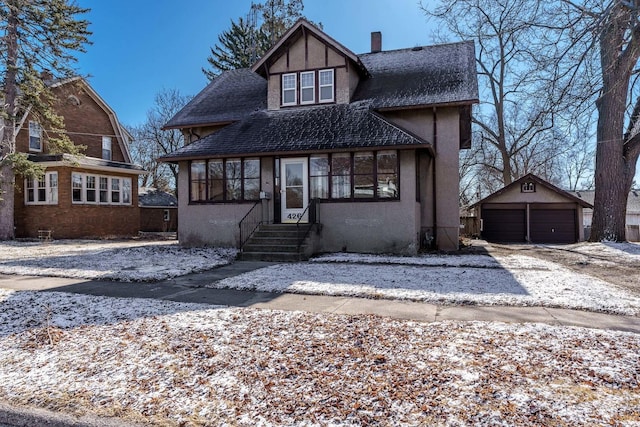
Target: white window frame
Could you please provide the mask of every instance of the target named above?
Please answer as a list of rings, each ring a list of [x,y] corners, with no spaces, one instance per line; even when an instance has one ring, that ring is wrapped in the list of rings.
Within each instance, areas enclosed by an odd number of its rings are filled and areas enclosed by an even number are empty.
[[[309,104],[315,104],[315,71],[310,71],[308,72],[300,72],[300,105]],[[311,89],[311,100],[304,100],[303,97],[305,89]],[[311,85],[304,85],[304,76],[311,76]]]
[[[53,172],[46,172],[44,176],[44,187],[40,186],[41,181],[34,178],[25,178],[25,205],[58,205],[58,171]],[[45,188],[45,196],[44,200],[40,200],[39,195],[39,189]],[[29,189],[33,189],[34,201],[29,200]],[[33,184],[32,188],[29,184]]]
[[[108,136],[102,136],[102,159],[111,161],[112,159],[112,138]],[[108,155],[104,154],[108,152]]]
[[[72,204],[85,204],[85,175],[78,173],[72,173],[71,184],[71,196]],[[74,190],[76,189],[80,190],[80,200],[73,200],[74,194]],[[80,187],[74,187],[74,177],[80,177]]]
[[[109,176],[78,173],[72,173],[71,188],[71,196],[73,204],[105,205],[116,205],[131,206],[133,194],[132,183],[132,179],[127,177],[117,176]],[[80,190],[81,198],[79,201],[73,200],[74,181],[72,176],[79,176],[81,179],[81,187],[76,188]],[[95,201],[87,201],[87,190],[95,190]],[[95,188],[89,188],[87,184],[89,177],[94,178]],[[113,192],[119,193],[119,202],[113,202]],[[106,201],[102,201],[101,195],[106,192]],[[113,186],[117,181],[117,187],[115,190]],[[106,188],[101,187],[103,183],[106,183]]]
[[[42,129],[40,124],[36,121],[29,121],[29,151],[36,152],[42,152]],[[36,148],[32,147],[32,140],[38,140],[38,147]]]
[[[335,74],[334,69],[325,69],[323,70],[319,70],[318,75],[318,83],[319,89],[318,93],[319,103],[325,103],[334,102],[335,98]],[[331,87],[331,99],[322,99],[322,91],[323,87]],[[322,84],[322,77],[323,73],[330,73],[331,77],[331,84]]]
[[[288,73],[282,75],[281,81],[282,91],[282,105],[285,106],[293,105],[297,105],[297,73]],[[285,88],[285,79],[288,77],[293,77],[293,87]],[[285,93],[292,91],[294,95],[292,102],[285,102]]]

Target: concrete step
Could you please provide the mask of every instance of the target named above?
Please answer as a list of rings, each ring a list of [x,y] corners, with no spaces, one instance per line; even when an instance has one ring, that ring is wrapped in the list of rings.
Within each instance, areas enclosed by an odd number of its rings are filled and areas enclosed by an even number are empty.
[[[246,242],[245,246],[249,244],[270,245],[278,245],[293,246],[297,246],[300,240],[300,238],[296,236],[291,237],[285,236],[286,237],[278,236],[258,236],[254,235]]]
[[[243,248],[243,252],[275,252],[298,253],[298,247],[297,243],[292,245],[274,244],[264,244],[261,242],[254,242],[250,240]],[[304,244],[300,246],[300,251],[303,252],[305,248]]]
[[[296,262],[303,261],[309,258],[302,253],[300,254],[296,252],[245,252],[243,251],[240,258],[244,261],[259,261],[282,262]]]

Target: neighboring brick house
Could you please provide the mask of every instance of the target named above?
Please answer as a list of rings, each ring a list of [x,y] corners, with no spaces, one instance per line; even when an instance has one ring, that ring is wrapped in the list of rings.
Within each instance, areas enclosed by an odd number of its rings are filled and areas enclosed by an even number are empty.
[[[77,77],[64,80],[47,82],[56,97],[55,112],[64,118],[66,133],[75,144],[87,146],[83,156],[55,155],[48,153],[47,131],[33,117],[26,121],[24,127],[17,135],[16,146],[18,152],[29,153],[29,159],[46,167],[45,174],[40,180],[24,179],[22,186],[17,186],[15,197],[15,217],[16,237],[37,237],[40,230],[51,230],[53,238],[121,237],[137,235],[139,229],[138,186],[138,176],[145,172],[131,161],[128,146],[131,136],[119,123],[115,113],[83,78]]]
[[[253,217],[259,229],[265,224],[318,223],[311,244],[313,252],[340,251],[415,253],[424,245],[448,251],[458,249],[459,231],[458,192],[458,151],[471,145],[471,105],[478,102],[474,43],[465,42],[388,51],[381,51],[381,33],[372,33],[372,52],[358,56],[304,19],[300,20],[251,68],[225,72],[215,79],[165,125],[165,129],[182,129],[188,145],[161,159],[179,164],[179,224],[181,244],[243,246],[247,237],[240,224]]]

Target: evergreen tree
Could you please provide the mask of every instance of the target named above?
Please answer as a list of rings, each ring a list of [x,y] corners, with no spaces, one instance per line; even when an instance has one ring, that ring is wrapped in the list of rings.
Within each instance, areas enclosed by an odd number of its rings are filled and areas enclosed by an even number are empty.
[[[231,20],[231,28],[223,32],[218,37],[218,44],[211,48],[211,55],[207,59],[211,69],[202,68],[203,73],[211,80],[224,71],[241,68],[248,68],[267,52],[299,18],[303,17],[302,12],[304,7],[303,0],[267,0],[263,3],[252,4],[247,19],[239,18],[237,23]],[[322,24],[318,23],[317,27],[322,28]]]
[[[239,18],[238,22],[231,21],[231,28],[223,32],[218,37],[219,43],[214,46],[211,50],[211,55],[206,59],[211,67],[211,70],[203,68],[203,72],[211,81],[223,71],[241,68],[248,68],[269,49],[270,45],[269,39],[263,31],[243,18]]]
[[[0,240],[14,238],[14,186],[16,174],[26,176],[38,176],[43,173],[42,168],[27,160],[26,155],[16,152],[16,137],[30,114],[34,117],[48,130],[47,144],[50,152],[57,153],[63,152],[78,153],[80,148],[75,146],[62,131],[64,127],[63,119],[55,114],[52,108],[54,98],[45,82],[40,76],[41,72],[46,71],[57,77],[70,77],[73,72],[71,65],[76,61],[75,52],[83,52],[89,36],[88,21],[76,17],[81,14],[88,13],[88,9],[81,8],[72,0],[0,0],[0,78],[2,87],[0,94],[2,101],[0,108]]]
[[[263,22],[261,28],[268,37],[270,45],[275,44],[282,36],[299,18],[303,17],[302,12],[304,8],[303,0],[266,0],[265,4],[260,4],[256,6],[257,10],[261,12]]]

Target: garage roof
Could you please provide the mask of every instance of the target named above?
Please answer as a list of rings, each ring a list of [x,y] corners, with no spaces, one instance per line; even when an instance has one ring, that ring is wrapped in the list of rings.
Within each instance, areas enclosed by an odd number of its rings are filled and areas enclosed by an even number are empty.
[[[528,174],[504,187],[472,205],[474,207],[490,202],[495,198],[510,190],[512,188],[517,187],[526,182],[533,182],[543,186],[552,191],[557,193],[566,198],[576,203],[585,208],[593,208],[593,205],[582,199],[568,192],[561,189],[537,176],[533,174]]]

